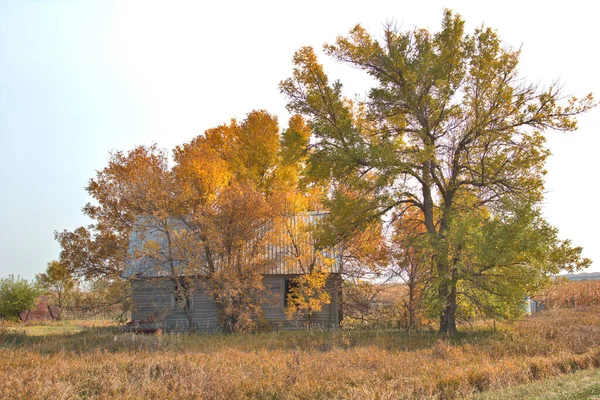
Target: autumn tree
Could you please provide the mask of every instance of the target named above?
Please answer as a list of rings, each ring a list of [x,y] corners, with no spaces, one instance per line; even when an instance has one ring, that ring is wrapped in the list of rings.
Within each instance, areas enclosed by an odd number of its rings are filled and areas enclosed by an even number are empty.
[[[169,166],[166,151],[155,148],[140,147],[129,153],[116,153],[106,169],[99,173],[98,181],[103,186],[97,190],[103,194],[98,210],[113,206],[121,211],[110,215],[131,217],[124,226],[131,238],[128,248],[116,248],[116,256],[125,252],[132,265],[140,268],[140,280],[167,280],[172,282],[176,308],[182,310],[187,318],[189,328],[193,330],[193,295],[203,287],[215,300],[220,307],[224,329],[228,331],[246,329],[251,318],[244,319],[248,324],[241,324],[242,317],[253,316],[249,299],[257,300],[255,295],[262,289],[261,271],[255,256],[257,252],[249,250],[258,247],[255,231],[268,220],[265,197],[270,187],[269,182],[277,154],[270,153],[277,148],[279,137],[276,119],[265,112],[253,112],[240,124],[236,122],[210,130],[190,143],[175,149],[175,168]],[[247,138],[251,136],[256,139],[250,145]],[[116,200],[106,204],[105,198]],[[131,279],[137,279],[135,272]]]
[[[95,201],[84,206],[84,212],[93,222],[90,226],[55,233],[61,247],[61,264],[73,275],[91,280],[102,279],[118,281],[128,264],[135,260],[143,260],[144,265],[151,266],[155,278],[172,280],[177,305],[186,315],[192,328],[191,299],[201,284],[221,307],[222,320],[226,330],[246,329],[252,323],[241,323],[256,319],[262,290],[261,275],[265,262],[257,250],[265,241],[260,228],[276,217],[310,207],[308,199],[311,188],[298,189],[303,178],[310,130],[299,115],[291,118],[288,130],[280,134],[277,118],[264,110],[249,112],[242,121],[235,121],[213,128],[174,150],[174,167],[170,166],[167,152],[155,146],[140,146],[129,152],[119,151],[112,153],[107,167],[97,173],[87,186],[87,191]]]
[[[55,260],[48,263],[46,271],[36,275],[36,281],[39,287],[51,294],[55,298],[57,306],[62,308],[65,304],[65,300],[69,299],[77,283],[69,271],[58,261]]]
[[[86,227],[79,227],[72,231],[55,232],[55,237],[61,246],[60,263],[74,276],[92,280],[97,278],[120,279],[126,265],[128,246],[136,216],[152,214],[158,203],[162,186],[161,179],[168,179],[168,158],[165,150],[154,146],[140,146],[128,152],[119,151],[111,153],[107,167],[97,172],[95,178],[90,179],[86,190],[94,202],[87,203],[83,209],[84,214],[94,222]]]
[[[429,243],[421,212],[415,208],[410,208],[401,213],[392,217],[392,234],[390,240],[390,263],[391,275],[399,278],[405,284],[407,292],[402,301],[408,317],[408,329],[415,329],[418,325],[418,318],[425,305],[424,301],[426,292],[430,287],[431,280],[430,271],[433,253]]]
[[[340,81],[331,83],[310,47],[303,48],[295,54],[293,76],[280,84],[288,99],[288,108],[307,117],[315,137],[315,148],[311,156],[314,173],[341,182],[365,195],[349,199],[342,191],[333,192],[330,199],[332,214],[339,210],[348,210],[346,219],[358,225],[407,208],[420,210],[434,258],[430,273],[434,279],[436,308],[442,333],[453,334],[456,330],[456,314],[460,296],[473,306],[483,309],[493,303],[512,309],[517,307],[519,296],[541,284],[549,273],[556,273],[562,268],[573,270],[588,266],[590,261],[579,257],[581,250],[557,238],[556,232],[540,218],[539,209],[544,193],[544,164],[550,152],[544,147],[546,131],[575,131],[577,115],[590,109],[594,104],[591,94],[580,100],[564,97],[557,82],[545,88],[525,82],[518,74],[519,51],[503,46],[496,32],[483,26],[468,35],[464,31],[464,20],[450,11],[445,11],[440,31],[433,33],[423,28],[402,32],[391,24],[385,27],[382,40],[377,40],[359,25],[324,48],[327,55],[366,72],[376,82],[364,102],[353,102],[343,97]],[[476,249],[475,228],[492,236],[491,226],[503,227],[497,231],[506,234],[525,228],[536,240],[534,245],[513,243],[506,237],[513,250],[505,254],[499,251],[477,255],[478,270],[472,270],[471,250]],[[515,278],[526,272],[527,279],[503,279],[507,274]],[[477,281],[477,297],[472,296],[472,281]],[[472,217],[479,222],[469,228]],[[489,298],[484,304],[479,299],[483,296]]]
[[[260,304],[264,301],[265,293],[262,278],[268,260],[263,257],[267,230],[264,229],[279,212],[280,201],[278,177],[280,136],[277,119],[266,111],[252,111],[241,123],[234,120],[229,124],[210,129],[190,142],[176,148],[174,173],[185,193],[186,204],[185,231],[194,238],[189,246],[184,268],[185,275],[199,277],[207,291],[218,305],[223,329],[227,332],[255,329],[261,313]]]
[[[266,256],[264,250],[269,239],[269,230],[266,229],[273,217],[272,208],[256,188],[248,184],[234,183],[222,192],[216,207],[204,226],[207,231],[203,245],[208,252],[203,257],[194,259],[188,264],[194,269],[199,267],[205,269],[206,273],[202,275],[207,291],[217,304],[223,330],[228,333],[236,331],[253,331],[257,329],[262,317],[261,305],[269,300],[263,282],[263,276],[271,262]]]
[[[55,236],[61,245],[60,263],[69,273],[92,282],[105,282],[111,287],[118,287],[128,261],[133,254],[129,254],[129,244],[132,237],[139,243],[145,243],[145,249],[135,249],[144,256],[155,259],[174,276],[181,254],[177,252],[176,240],[179,236],[177,231],[181,217],[185,213],[182,192],[169,165],[168,153],[153,144],[152,146],[139,146],[128,152],[117,151],[111,154],[107,167],[97,173],[95,178],[90,180],[86,190],[96,202],[86,204],[83,211],[94,222],[87,227],[81,227],[71,231],[56,232]],[[164,237],[168,244],[164,252],[156,245],[156,241],[148,240],[151,235]],[[127,292],[122,296],[117,296],[116,300],[127,304]],[[182,291],[183,285],[179,280],[173,279],[178,290]],[[185,309],[186,315],[191,318],[190,309]]]
[[[290,117],[288,128],[282,132],[279,150],[279,164],[276,170],[277,176],[275,183],[282,206],[281,213],[289,215],[300,212],[323,210],[322,200],[328,189],[328,184],[321,179],[316,181],[309,172],[309,157],[311,150],[310,138],[312,137],[312,131],[302,116],[297,114]]]

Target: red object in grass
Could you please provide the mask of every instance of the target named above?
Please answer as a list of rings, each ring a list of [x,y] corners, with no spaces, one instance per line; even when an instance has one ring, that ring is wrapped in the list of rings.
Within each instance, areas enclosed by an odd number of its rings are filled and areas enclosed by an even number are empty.
[[[48,304],[48,296],[40,296],[36,301],[36,306],[32,309],[23,311],[20,315],[20,317],[23,322],[34,321],[50,321],[59,319],[62,312],[61,308],[56,306],[52,306]]]

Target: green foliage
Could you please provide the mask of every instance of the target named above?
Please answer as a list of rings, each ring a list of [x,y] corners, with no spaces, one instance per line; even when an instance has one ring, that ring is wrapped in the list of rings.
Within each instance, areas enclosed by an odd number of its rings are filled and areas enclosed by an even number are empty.
[[[523,309],[522,304],[525,297],[541,292],[553,283],[550,276],[558,273],[563,269],[578,270],[589,265],[589,260],[580,258],[581,248],[571,248],[567,242],[558,240],[556,229],[552,227],[542,218],[540,210],[529,205],[506,205],[503,214],[492,216],[481,213],[471,212],[455,217],[446,239],[448,244],[449,256],[453,263],[453,278],[457,283],[458,317],[466,319],[482,315],[493,318],[513,319],[522,315]],[[430,314],[435,315],[440,314],[440,306],[435,296],[430,296],[428,303]],[[434,275],[434,287],[439,286],[440,277]]]
[[[328,203],[331,210],[331,223],[337,227],[338,237],[346,237],[358,228],[389,213],[399,216],[416,209],[434,253],[430,274],[433,280],[428,297],[439,313],[441,332],[454,333],[456,329],[455,315],[460,306],[486,313],[513,316],[520,297],[528,290],[534,290],[548,273],[564,268],[577,270],[590,264],[580,258],[581,249],[571,247],[570,242],[558,240],[556,232],[541,219],[538,210],[544,194],[544,164],[550,152],[544,147],[547,130],[572,131],[576,129],[576,116],[596,106],[591,94],[580,99],[563,97],[556,82],[545,89],[525,82],[518,74],[519,51],[503,46],[495,30],[482,26],[467,36],[461,17],[446,9],[439,32],[418,29],[403,32],[390,25],[385,27],[382,41],[377,40],[359,25],[324,48],[327,54],[370,75],[376,81],[365,102],[357,104],[343,97],[342,84],[338,81],[332,83],[310,47],[301,48],[294,56],[293,76],[281,83],[281,91],[288,96],[288,109],[306,116],[316,138],[309,162],[313,176],[334,181]],[[515,205],[524,206],[519,212],[514,210]]]
[[[10,275],[6,278],[0,278],[0,317],[11,320],[17,320],[22,312],[34,307],[36,298],[38,297],[41,291],[37,286],[18,276]]]
[[[57,261],[53,261],[48,264],[46,272],[42,273],[36,275],[36,281],[39,287],[54,297],[57,306],[63,307],[65,300],[70,297],[71,293],[76,286],[76,282],[73,278],[70,272],[64,265]]]

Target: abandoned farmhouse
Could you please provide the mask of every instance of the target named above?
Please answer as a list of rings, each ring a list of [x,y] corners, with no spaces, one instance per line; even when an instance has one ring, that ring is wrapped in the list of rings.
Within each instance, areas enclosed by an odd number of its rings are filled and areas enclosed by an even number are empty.
[[[202,276],[196,271],[196,278],[184,275],[191,273],[182,262],[177,262],[175,270],[171,261],[158,256],[165,251],[157,251],[150,255],[144,251],[139,251],[151,243],[160,250],[164,250],[166,244],[165,233],[155,224],[144,223],[132,235],[130,241],[128,266],[123,274],[131,283],[132,297],[131,320],[150,329],[161,329],[167,331],[179,331],[191,329],[202,332],[216,332],[222,329],[218,304],[209,294],[205,286],[200,283]],[[260,248],[263,265],[261,272],[267,300],[260,305],[263,316],[261,324],[273,329],[292,329],[305,326],[306,320],[290,318],[286,313],[287,299],[295,277],[307,273],[307,262],[312,267],[328,273],[325,289],[330,297],[330,302],[311,316],[311,325],[326,329],[337,328],[341,319],[340,304],[341,280],[340,276],[341,254],[336,250],[319,252],[315,249],[309,228],[317,223],[325,214],[321,212],[307,212],[285,217],[284,223],[279,228],[271,228]],[[188,286],[191,280],[193,288],[185,300],[185,308],[181,306],[181,299],[177,298],[177,280],[185,277]]]

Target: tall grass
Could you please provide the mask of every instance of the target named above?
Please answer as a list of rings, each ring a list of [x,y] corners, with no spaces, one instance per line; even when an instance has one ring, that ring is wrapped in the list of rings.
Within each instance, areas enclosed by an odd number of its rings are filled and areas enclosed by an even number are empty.
[[[584,306],[600,305],[600,280],[585,280],[583,281],[565,281],[553,286],[546,292],[536,297],[537,300],[543,302],[547,308],[558,308]]]
[[[0,398],[47,398],[58,399],[81,398],[212,398],[218,399],[251,398],[267,399],[288,398],[383,398],[462,398],[479,392],[600,366],[600,307],[556,310],[525,319],[514,325],[501,325],[496,332],[481,324],[454,338],[443,338],[434,333],[409,334],[394,330],[315,332],[282,332],[251,335],[135,335],[111,326],[79,327],[70,331],[62,325],[63,332],[54,334],[49,331],[42,335],[29,335],[30,327],[4,329],[4,338],[0,350]]]

